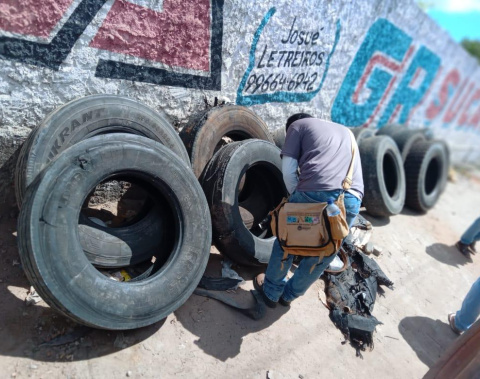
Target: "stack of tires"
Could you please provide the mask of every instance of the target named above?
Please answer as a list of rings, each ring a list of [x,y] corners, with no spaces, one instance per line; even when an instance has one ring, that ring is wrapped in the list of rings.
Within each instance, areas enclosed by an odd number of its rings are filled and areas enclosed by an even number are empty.
[[[377,131],[365,128],[353,128],[352,131],[356,137],[361,157],[365,189],[363,204],[370,215],[384,217],[400,213],[405,205],[411,209],[423,213],[427,211],[435,205],[446,186],[449,164],[449,152],[445,141],[434,140],[430,130],[426,129],[418,130],[408,129],[400,125],[387,125]]]
[[[178,135],[165,116],[131,99],[108,95],[95,95],[73,101],[52,112],[30,135],[21,150],[15,175],[17,201],[21,208],[18,224],[19,252],[26,275],[41,296],[51,307],[78,322],[93,327],[118,330],[142,327],[163,319],[186,301],[200,281],[207,264],[212,240],[221,252],[241,263],[259,265],[268,261],[273,238],[262,221],[287,193],[281,175],[280,150],[274,145],[265,125],[253,112],[243,107],[229,106],[216,107],[200,114]],[[123,183],[143,194],[141,205],[134,214],[116,224],[91,214],[91,200],[97,192],[111,183]],[[121,280],[113,276],[112,272],[121,273]]]

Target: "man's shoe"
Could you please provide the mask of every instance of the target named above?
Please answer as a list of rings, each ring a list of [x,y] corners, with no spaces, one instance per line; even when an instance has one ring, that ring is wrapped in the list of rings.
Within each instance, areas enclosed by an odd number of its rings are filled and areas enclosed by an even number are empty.
[[[281,305],[286,307],[290,307],[291,303],[291,301],[287,301],[282,298],[284,297],[280,297],[279,302]]]
[[[449,313],[448,316],[448,321],[451,328],[455,333],[459,335],[462,334],[462,331],[458,329],[455,325],[455,313]]]
[[[465,244],[464,244],[460,241],[458,241],[455,245],[460,252],[469,260],[471,261],[472,260],[470,254],[471,256],[471,252],[469,248],[469,245]]]
[[[469,248],[472,253],[475,254],[477,253],[475,246],[475,243],[477,242],[473,242],[467,246],[469,247]]]
[[[266,305],[271,308],[275,308],[277,306],[277,302],[275,302],[269,299],[265,294],[263,290],[263,286],[265,275],[266,274],[259,274],[253,279],[253,283],[254,287],[261,295]]]

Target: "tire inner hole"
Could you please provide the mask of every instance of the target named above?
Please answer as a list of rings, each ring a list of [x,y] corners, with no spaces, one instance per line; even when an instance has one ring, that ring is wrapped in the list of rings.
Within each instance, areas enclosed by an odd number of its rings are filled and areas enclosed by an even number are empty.
[[[173,256],[179,239],[179,220],[171,196],[166,196],[164,191],[140,178],[119,176],[101,182],[88,194],[82,206],[79,221],[79,233],[87,232],[85,237],[80,236],[80,241],[87,257],[95,268],[103,275],[118,282],[137,282],[145,279],[159,272]],[[106,255],[110,258],[100,257],[100,264],[97,257],[91,259],[92,255]],[[158,223],[157,227],[151,227],[151,223]],[[107,243],[107,248],[102,249],[103,243]],[[115,261],[121,255],[121,260]]]
[[[390,153],[385,153],[383,160],[383,174],[386,188],[388,195],[392,198],[397,195],[399,181],[396,161]]]
[[[244,224],[251,233],[260,238],[268,238],[272,237],[269,223],[266,219],[269,212],[275,208],[286,194],[286,192],[280,170],[270,164],[264,163],[259,163],[247,169],[238,182],[238,200],[240,215]]]

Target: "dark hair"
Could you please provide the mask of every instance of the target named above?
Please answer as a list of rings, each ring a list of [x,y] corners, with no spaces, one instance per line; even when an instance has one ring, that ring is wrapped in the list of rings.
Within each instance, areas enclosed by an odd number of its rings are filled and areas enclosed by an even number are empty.
[[[308,118],[313,118],[313,116],[309,114],[305,113],[296,113],[288,118],[286,124],[286,131],[288,131],[289,126],[294,122],[301,119]]]

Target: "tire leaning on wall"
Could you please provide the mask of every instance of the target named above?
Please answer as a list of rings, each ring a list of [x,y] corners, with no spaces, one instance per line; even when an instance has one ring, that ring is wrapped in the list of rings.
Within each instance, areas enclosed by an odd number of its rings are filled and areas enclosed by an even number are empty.
[[[18,159],[15,174],[15,192],[18,206],[22,204],[26,188],[35,178],[59,153],[81,141],[99,134],[120,133],[128,133],[140,135],[162,143],[180,157],[185,163],[189,164],[189,158],[184,146],[177,133],[164,114],[158,112],[137,101],[128,98],[112,95],[93,95],[71,101],[50,113],[41,124],[32,131],[23,146]],[[147,243],[134,237],[138,231],[157,230],[161,229],[161,222],[157,214],[138,220],[136,225],[120,229],[96,227],[93,223],[85,222],[85,216],[81,222],[91,229],[82,228],[79,233],[88,232],[83,241],[91,241],[87,249],[90,257],[99,264],[107,264],[111,267],[119,267],[128,262],[132,263],[140,260],[151,252],[151,246],[161,246],[162,233],[151,233],[152,239]],[[157,226],[150,223],[159,222]],[[94,240],[89,239],[94,234]]]
[[[446,184],[448,172],[448,152],[443,142],[435,141],[419,141],[413,145],[411,150],[405,162],[405,172],[407,180],[407,191],[405,204],[412,209],[424,213],[434,206],[438,199]]]
[[[22,204],[23,195],[27,187],[44,167],[62,151],[76,143],[99,134],[116,133],[130,133],[140,135],[162,143],[186,162],[189,162],[188,155],[179,136],[168,120],[167,116],[154,110],[139,102],[125,97],[104,94],[83,97],[67,103],[50,113],[30,134],[23,146],[18,159],[15,174],[15,187],[18,206]]]
[[[400,213],[404,206],[406,190],[405,174],[401,155],[395,142],[389,136],[374,136],[361,141],[359,148],[361,158],[364,184],[364,197],[362,203],[365,206],[368,213],[374,216],[390,216]]]
[[[288,194],[283,181],[281,166],[280,149],[273,144],[266,141],[254,139],[231,143],[221,148],[208,163],[202,178],[202,185],[210,208],[213,231],[213,242],[220,252],[231,259],[241,264],[256,266],[268,263],[274,240],[268,224],[265,229],[257,227],[267,216],[269,211],[273,210]],[[254,226],[247,229],[246,224]]]
[[[180,137],[184,143],[190,157],[193,171],[197,178],[200,178],[208,162],[219,148],[231,141],[241,141],[247,139],[254,138],[264,140],[273,143],[273,139],[262,119],[251,110],[245,107],[233,105],[225,105],[212,108],[197,115],[180,131]]]
[[[360,127],[353,127],[355,128],[350,128],[351,131],[355,137],[357,144],[360,144],[362,140],[366,138],[373,137],[376,133],[375,129]]]
[[[160,143],[140,136],[119,133],[97,136],[79,143],[62,152],[28,187],[18,221],[19,253],[26,275],[43,299],[53,308],[76,321],[89,326],[118,330],[138,328],[159,321],[182,305],[194,290],[203,275],[209,256],[211,241],[211,222],[207,203],[201,187],[188,164]],[[117,175],[125,175],[139,181],[168,204],[171,216],[166,222],[174,226],[174,242],[169,251],[157,253],[151,274],[146,278],[128,282],[117,282],[100,273],[89,261],[83,251],[77,233],[79,211],[91,188],[105,179]]]

